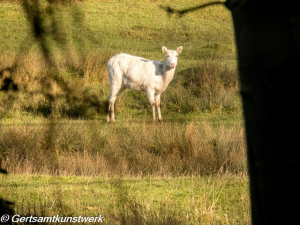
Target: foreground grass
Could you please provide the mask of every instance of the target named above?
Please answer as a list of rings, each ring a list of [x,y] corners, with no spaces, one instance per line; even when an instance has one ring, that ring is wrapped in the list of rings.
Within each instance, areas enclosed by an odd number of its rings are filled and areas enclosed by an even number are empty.
[[[234,116],[228,118],[219,116],[217,120],[209,115],[206,119],[203,115],[201,118],[194,117],[188,121],[183,121],[181,117],[177,119],[171,118],[162,123],[153,123],[150,118],[146,119],[136,118],[127,118],[112,124],[101,121],[58,121],[52,120],[35,123],[3,123],[1,127],[0,140],[0,150],[3,160],[3,167],[12,173],[71,175],[100,176],[133,176],[146,176],[150,175],[162,176],[200,175],[223,174],[246,174],[246,167],[245,146],[242,123]],[[226,119],[223,121],[219,118]]]
[[[43,119],[32,121],[30,117],[21,121],[6,120],[0,124],[0,148],[3,166],[11,175],[1,176],[0,189],[1,197],[15,203],[15,212],[23,215],[52,216],[56,215],[75,216],[104,216],[106,224],[250,224],[248,181],[246,169],[245,150],[241,117],[236,115],[216,114],[189,115],[190,117],[176,117],[168,115],[164,123],[153,123],[148,115],[135,117],[125,115],[115,123],[106,123],[102,121],[71,120],[49,120]],[[56,174],[54,176],[44,174]]]
[[[174,178],[168,177],[123,178],[67,176],[23,175],[8,175],[1,177],[0,192],[2,196],[15,202],[15,212],[22,215],[53,216],[57,214],[67,216],[97,216],[102,215],[106,224],[250,224],[248,181],[246,177],[227,176],[217,177],[178,177]]]

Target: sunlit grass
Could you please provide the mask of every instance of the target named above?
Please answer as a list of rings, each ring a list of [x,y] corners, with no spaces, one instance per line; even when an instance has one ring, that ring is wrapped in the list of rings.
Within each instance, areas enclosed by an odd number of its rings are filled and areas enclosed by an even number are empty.
[[[6,193],[5,197],[10,199],[16,203],[15,208],[16,212],[22,215],[27,215],[29,211],[31,214],[49,216],[58,215],[63,216],[98,216],[101,214],[104,218],[105,223],[110,224],[160,224],[164,223],[179,224],[250,224],[248,182],[246,178],[230,176],[214,177],[181,177],[173,178],[169,177],[155,178],[151,177],[139,178],[120,178],[68,176],[35,176],[30,175],[14,176],[9,175],[3,178],[0,187],[1,193]]]

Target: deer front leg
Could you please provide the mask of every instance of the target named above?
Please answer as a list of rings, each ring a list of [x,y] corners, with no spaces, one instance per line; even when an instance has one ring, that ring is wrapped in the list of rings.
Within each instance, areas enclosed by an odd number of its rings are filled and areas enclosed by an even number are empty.
[[[154,121],[156,121],[155,108],[156,103],[155,102],[154,96],[154,92],[153,90],[149,90],[149,89],[146,91],[147,95],[147,96],[151,106],[152,106],[153,120]]]
[[[162,119],[160,107],[160,98],[161,94],[156,94],[155,96],[155,100],[157,108],[158,114],[158,121],[161,122],[162,122]]]

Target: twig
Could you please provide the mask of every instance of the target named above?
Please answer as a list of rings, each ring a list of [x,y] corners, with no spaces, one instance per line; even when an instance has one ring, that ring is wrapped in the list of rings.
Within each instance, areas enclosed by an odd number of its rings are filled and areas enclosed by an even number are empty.
[[[178,14],[179,16],[183,16],[185,14],[189,12],[192,12],[206,7],[216,5],[221,5],[219,4],[223,5],[226,4],[222,1],[217,1],[215,2],[207,3],[205,4],[190,8],[181,10],[179,10],[172,8],[169,6],[160,6],[160,8],[161,8],[167,12],[167,13],[172,14]]]

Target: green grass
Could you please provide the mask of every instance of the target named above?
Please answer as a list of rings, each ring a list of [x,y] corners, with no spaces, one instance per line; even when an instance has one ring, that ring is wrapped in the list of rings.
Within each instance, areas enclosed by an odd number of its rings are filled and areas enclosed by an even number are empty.
[[[157,178],[150,177],[142,178],[122,178],[67,176],[53,177],[55,176],[35,175],[9,175],[2,178],[0,189],[5,196],[16,203],[16,212],[22,215],[30,214],[39,215],[53,216],[58,214],[62,216],[97,216],[102,215],[106,224],[228,224],[250,224],[249,218],[249,205],[248,182],[246,178],[236,177],[185,177],[169,178],[171,177]]]
[[[180,18],[176,16],[169,16],[158,6],[162,5],[165,6],[170,5],[174,7],[181,8],[189,7],[194,5],[193,1],[185,1],[179,0],[173,1],[87,1],[69,6],[55,5],[48,8],[55,10],[52,14],[45,12],[46,26],[53,18],[59,24],[58,33],[64,36],[64,40],[59,41],[68,41],[87,52],[90,49],[109,49],[117,52],[124,51],[133,54],[137,54],[146,57],[163,58],[160,49],[162,44],[174,48],[180,45],[184,45],[183,60],[202,60],[209,56],[218,54],[219,55],[226,56],[228,61],[235,60],[234,49],[234,43],[231,17],[229,12],[224,6],[216,6],[192,13]],[[26,28],[26,18],[19,5],[11,3],[2,3],[0,7],[1,17],[0,23],[3,34],[0,46],[0,50],[9,52],[14,49],[18,49],[23,39],[21,38],[26,38],[26,42],[33,41],[33,39],[28,39],[27,35],[31,36],[31,30],[28,23]]]

